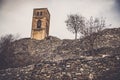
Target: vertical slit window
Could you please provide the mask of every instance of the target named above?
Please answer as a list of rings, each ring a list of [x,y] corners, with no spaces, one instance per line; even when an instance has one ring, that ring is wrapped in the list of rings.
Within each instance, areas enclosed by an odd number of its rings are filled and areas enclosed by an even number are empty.
[[[42,12],[40,12],[41,17],[42,16]]]
[[[37,28],[41,28],[41,20],[38,20],[37,24]]]
[[[39,16],[39,12],[37,12],[37,16]]]

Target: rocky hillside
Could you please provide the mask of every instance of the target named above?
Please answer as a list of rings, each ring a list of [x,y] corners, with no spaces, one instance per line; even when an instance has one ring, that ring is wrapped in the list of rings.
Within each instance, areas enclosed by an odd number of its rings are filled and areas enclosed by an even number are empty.
[[[58,38],[50,36],[44,40],[38,41],[40,40],[35,40],[27,38],[18,40],[12,43],[12,46],[10,46],[10,52],[13,56],[9,58],[10,65],[6,67],[7,69],[0,70],[0,80],[120,80],[120,76],[119,78],[120,72],[120,28],[116,28],[112,29],[108,29],[104,30],[101,32],[92,34],[91,36],[88,36],[81,39],[75,40],[67,40],[69,39],[62,40]]]

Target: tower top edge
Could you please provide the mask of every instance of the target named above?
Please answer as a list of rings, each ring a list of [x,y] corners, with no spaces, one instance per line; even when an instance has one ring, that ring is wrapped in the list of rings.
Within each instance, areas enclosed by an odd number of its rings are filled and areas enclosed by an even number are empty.
[[[48,8],[35,8],[32,10],[36,11],[34,10],[47,10],[48,14],[50,15]]]
[[[48,8],[34,8],[34,10],[48,10]]]

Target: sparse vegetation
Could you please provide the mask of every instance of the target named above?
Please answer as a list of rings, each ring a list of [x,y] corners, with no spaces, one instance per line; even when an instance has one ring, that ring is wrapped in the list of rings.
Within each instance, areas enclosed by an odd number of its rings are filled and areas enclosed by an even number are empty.
[[[91,52],[93,48],[94,50],[94,43],[96,39],[97,41],[96,37],[97,39],[97,33],[99,32],[100,35],[100,32],[106,28],[106,22],[104,18],[96,18],[90,17],[90,19],[89,20],[85,20],[85,25],[84,25],[82,29],[81,27],[80,33],[81,35],[82,33],[83,37],[87,37],[89,41],[88,43],[90,44],[89,50],[91,50]]]
[[[7,34],[9,35],[2,36],[0,39],[0,69],[7,68],[7,67],[12,65],[14,60],[13,50],[14,50],[12,46],[11,47],[12,43],[13,42],[18,38],[11,34]]]
[[[80,31],[82,27],[83,29],[84,23],[84,17],[80,15],[76,14],[75,15],[73,14],[69,15],[68,14],[68,18],[65,22],[67,26],[67,29],[74,34],[75,34],[75,39],[77,39],[78,34]]]
[[[89,38],[89,42],[85,44],[88,44],[89,43],[91,47],[88,48],[91,50],[92,50],[94,45],[94,40],[95,42],[97,35],[95,34],[105,29],[106,27],[106,23],[105,18],[96,18],[90,17],[90,19],[87,19],[83,16],[76,14],[70,14],[69,16],[68,14],[68,19],[65,21],[67,26],[67,29],[74,34],[75,34],[75,39],[77,39],[77,36],[78,34],[82,36],[82,37],[86,37]]]
[[[100,32],[101,31],[106,27],[105,18],[96,18],[90,17],[90,19],[87,19],[83,16],[76,14],[70,14],[65,22],[67,26],[67,29],[74,34],[75,34],[75,39],[77,39],[78,34],[83,36],[84,37],[89,36],[94,33]]]
[[[79,29],[82,29],[80,31],[80,35],[81,33],[84,37],[89,36],[94,33],[97,33],[101,31],[106,28],[106,23],[105,18],[96,18],[90,17],[90,19],[84,19],[84,26],[83,26]]]

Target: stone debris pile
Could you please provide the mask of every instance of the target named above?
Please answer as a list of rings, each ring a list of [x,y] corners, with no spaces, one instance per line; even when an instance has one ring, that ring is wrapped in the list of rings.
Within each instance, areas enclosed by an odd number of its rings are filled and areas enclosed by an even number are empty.
[[[14,68],[9,68],[5,70],[0,70],[0,80],[120,80],[120,76],[119,78],[120,72],[120,54],[116,55],[111,55],[107,57],[101,58],[100,57],[96,59],[97,58],[94,58],[90,60],[88,60],[85,58],[72,59],[64,60],[58,62],[44,61],[40,63],[35,64],[24,67]]]
[[[91,42],[89,36],[86,37],[81,39],[75,40],[70,40],[66,39],[62,40],[55,37],[50,36],[45,39],[46,40],[36,40],[27,38],[18,40],[14,42],[13,41],[13,46],[9,46],[13,49],[12,52],[14,61],[9,64],[12,64],[5,69],[1,69],[0,72],[0,80],[120,80],[120,76],[119,78],[120,72],[120,28],[116,28],[112,29],[109,29],[101,31],[103,32],[96,33],[90,36],[93,36],[94,40],[93,44],[89,43]],[[91,47],[92,44],[92,49]]]

